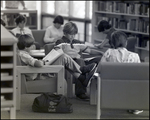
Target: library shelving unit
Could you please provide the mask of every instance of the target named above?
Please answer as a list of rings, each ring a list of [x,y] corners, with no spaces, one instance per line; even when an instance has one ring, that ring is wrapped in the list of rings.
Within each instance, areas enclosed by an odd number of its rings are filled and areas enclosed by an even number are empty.
[[[1,24],[1,111],[10,111],[10,117],[11,119],[15,119],[16,117],[16,74],[15,70],[16,66],[16,47],[17,39],[15,39],[13,35],[3,26]]]
[[[15,19],[18,15],[19,14],[25,15],[27,19],[26,27],[27,27],[31,29],[37,29],[37,10],[33,10],[27,9],[23,10],[15,9],[8,9],[4,8],[6,9],[1,9],[1,17],[6,23],[6,28],[8,29],[12,29],[16,27],[15,23]]]
[[[116,30],[120,30],[124,32],[129,36],[135,36],[137,39],[137,43],[135,47],[135,51],[140,55],[141,60],[142,60],[147,56],[149,56],[149,2],[148,0],[142,1],[123,1],[125,0],[117,1],[111,1],[107,0],[105,1],[93,1],[93,8],[92,27],[92,42],[95,43],[99,43],[107,36],[102,33],[99,33],[97,29],[98,22],[102,20],[107,20]],[[106,50],[108,48],[107,45],[105,46]]]

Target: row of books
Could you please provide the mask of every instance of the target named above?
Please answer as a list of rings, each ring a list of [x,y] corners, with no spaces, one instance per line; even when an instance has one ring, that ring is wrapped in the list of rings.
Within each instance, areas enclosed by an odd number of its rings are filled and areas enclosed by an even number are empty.
[[[149,33],[149,21],[147,21],[143,19],[130,19],[116,18],[106,17],[98,16],[97,19],[97,23],[99,23],[99,21],[104,20],[108,21],[114,28],[129,30],[136,31],[140,32]]]
[[[1,15],[1,17],[5,22],[7,27],[8,26],[15,26],[15,18],[19,15],[17,14],[5,14]],[[37,24],[35,20],[36,20],[36,16],[33,15],[32,17],[30,16],[31,17],[27,17],[26,16],[27,20],[26,26],[32,25],[36,25]]]
[[[132,2],[134,3],[130,2],[130,3],[125,2],[121,2],[105,1],[99,1],[98,4],[98,11],[104,11],[108,12],[123,13],[132,14],[141,15],[145,15],[149,16],[149,4],[147,3],[139,3],[135,2],[137,3]]]

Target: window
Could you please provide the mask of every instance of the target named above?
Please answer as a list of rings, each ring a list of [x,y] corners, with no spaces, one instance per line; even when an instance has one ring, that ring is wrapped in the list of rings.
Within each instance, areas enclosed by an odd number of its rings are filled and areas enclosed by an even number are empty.
[[[73,17],[84,18],[85,18],[85,1],[73,1],[73,5],[72,10],[73,8],[72,15]]]
[[[44,13],[54,14],[55,12],[55,1],[42,1],[41,8],[42,6],[41,11]]]
[[[56,7],[57,5],[56,14],[58,14],[64,16],[68,16],[69,12],[69,8],[68,4],[69,6],[69,1],[56,1]]]
[[[92,2],[94,1],[42,1],[41,3],[42,9],[41,7],[42,13],[42,20],[43,20],[41,24],[42,24],[42,28],[44,29],[50,25],[51,25],[53,20],[56,15],[60,15],[64,16],[64,24],[70,20],[77,24],[78,30],[78,34],[76,35],[76,39],[78,39],[82,41],[91,41],[91,35],[92,31],[90,19],[92,19]],[[50,15],[45,14],[43,13],[47,13]],[[86,20],[83,19],[87,18],[86,19]]]

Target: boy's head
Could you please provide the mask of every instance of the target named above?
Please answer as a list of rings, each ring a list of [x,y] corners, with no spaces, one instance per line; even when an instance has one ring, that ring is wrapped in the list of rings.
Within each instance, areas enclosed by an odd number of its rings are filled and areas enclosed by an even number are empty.
[[[55,17],[53,23],[54,23],[56,28],[59,29],[61,26],[62,25],[64,24],[64,20],[62,16],[59,15]]]
[[[115,31],[111,34],[111,38],[110,42],[112,47],[116,49],[120,47],[126,47],[127,43],[127,36],[124,32],[120,31]]]
[[[16,25],[20,27],[20,28],[24,28],[27,21],[26,17],[24,15],[20,15],[16,17],[15,21]]]
[[[99,22],[97,28],[98,26],[98,31],[101,32],[105,33],[109,32],[109,29],[113,26],[110,25],[108,21],[104,20],[103,20]]]
[[[17,45],[19,50],[23,50],[28,49],[33,45],[34,41],[34,40],[30,35],[26,34],[22,35],[20,35],[19,39],[18,37],[18,41]]]
[[[73,40],[75,36],[78,32],[78,29],[75,23],[71,22],[69,22],[65,24],[63,30],[64,35],[68,38],[68,39]]]

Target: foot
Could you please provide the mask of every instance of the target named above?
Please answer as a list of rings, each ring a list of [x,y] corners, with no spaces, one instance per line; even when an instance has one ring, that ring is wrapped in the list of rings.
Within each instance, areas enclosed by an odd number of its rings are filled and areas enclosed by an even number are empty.
[[[77,99],[88,101],[91,99],[85,94],[79,94],[81,95],[76,95]]]
[[[144,111],[142,110],[128,110],[129,113],[136,114],[136,115],[142,113]]]
[[[96,67],[96,63],[91,63],[93,64],[86,65],[80,68],[80,69],[83,75],[84,74],[91,72],[90,71]]]
[[[88,73],[86,73],[86,75],[85,79],[82,83],[84,87],[87,87],[89,85],[90,81],[94,74],[96,69],[96,67],[95,67]]]

